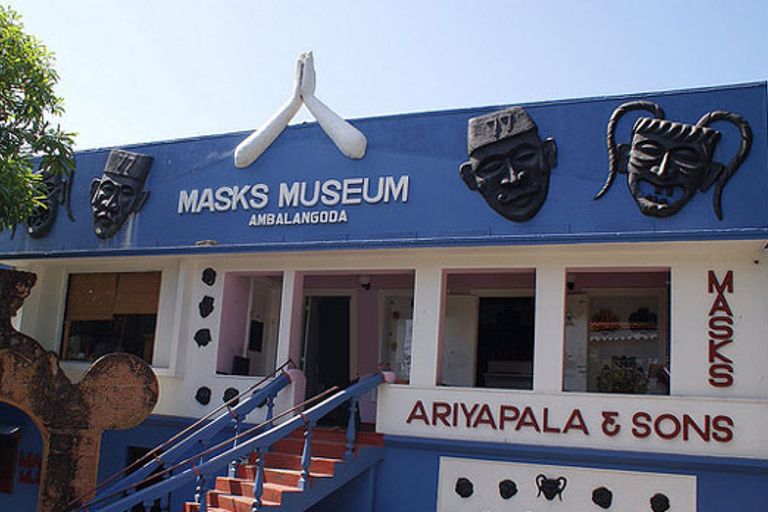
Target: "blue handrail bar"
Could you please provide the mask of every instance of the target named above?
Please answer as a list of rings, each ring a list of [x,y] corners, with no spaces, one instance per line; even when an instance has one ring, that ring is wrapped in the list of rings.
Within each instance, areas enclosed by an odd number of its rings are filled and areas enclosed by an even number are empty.
[[[384,374],[378,373],[368,377],[328,398],[304,412],[281,424],[213,457],[197,466],[193,466],[158,483],[137,491],[103,507],[85,505],[81,510],[87,509],[93,512],[123,512],[138,503],[149,502],[198,479],[200,475],[211,476],[226,468],[231,460],[245,456],[254,451],[267,448],[304,425],[312,424],[346,401],[358,399],[384,382]]]
[[[161,465],[165,467],[171,467],[182,460],[194,447],[200,448],[207,445],[216,435],[233,422],[236,417],[242,419],[267,400],[274,397],[291,382],[287,372],[283,372],[263,388],[255,390],[251,396],[242,398],[238,404],[229,411],[225,411],[209,423],[178,442],[140,468],[121,479],[115,481],[99,490],[96,499],[100,496],[109,496],[121,489],[129,488],[144,480]]]

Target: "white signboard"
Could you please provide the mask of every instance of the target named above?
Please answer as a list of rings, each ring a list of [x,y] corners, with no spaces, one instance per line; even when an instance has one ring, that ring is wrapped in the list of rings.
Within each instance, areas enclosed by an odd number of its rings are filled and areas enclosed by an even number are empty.
[[[446,439],[534,445],[573,447],[756,458],[767,458],[768,451],[768,402],[754,400],[734,400],[669,397],[638,397],[574,393],[550,394],[498,390],[444,387],[428,389],[391,385],[379,390],[377,430],[384,434]]]
[[[631,511],[652,510],[651,501],[657,502],[657,508],[678,512],[696,512],[696,480],[694,476],[621,471],[547,465],[537,465],[443,457],[440,460],[438,500],[437,512],[464,512],[468,510],[490,512],[511,510],[543,512],[554,510],[586,511],[591,510]],[[662,503],[669,503],[665,509]]]

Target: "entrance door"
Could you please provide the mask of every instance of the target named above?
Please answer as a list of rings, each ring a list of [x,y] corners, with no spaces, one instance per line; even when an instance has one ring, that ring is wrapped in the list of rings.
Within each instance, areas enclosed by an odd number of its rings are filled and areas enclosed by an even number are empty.
[[[305,303],[303,356],[301,365],[306,377],[306,394],[308,398],[336,385],[342,388],[347,386],[350,381],[350,296],[308,296]]]
[[[476,387],[519,389],[532,389],[533,384],[534,317],[535,309],[533,297],[482,297],[479,304],[479,319],[477,349],[477,366]]]

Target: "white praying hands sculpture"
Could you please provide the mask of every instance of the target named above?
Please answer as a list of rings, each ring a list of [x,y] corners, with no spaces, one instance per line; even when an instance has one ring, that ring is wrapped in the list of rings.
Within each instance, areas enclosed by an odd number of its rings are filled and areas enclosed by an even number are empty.
[[[301,107],[304,104],[336,146],[346,156],[353,159],[361,159],[366,154],[367,140],[361,132],[330,109],[314,95],[316,79],[312,51],[300,55],[296,63],[294,88],[292,96],[273,116],[236,147],[234,154],[234,160],[236,168],[244,168],[252,164],[282,132]]]

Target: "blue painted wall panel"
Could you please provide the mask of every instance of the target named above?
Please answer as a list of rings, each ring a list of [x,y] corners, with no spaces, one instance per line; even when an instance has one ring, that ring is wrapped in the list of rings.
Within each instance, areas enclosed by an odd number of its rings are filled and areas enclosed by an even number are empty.
[[[238,171],[233,164],[233,150],[248,134],[240,133],[125,147],[155,158],[146,186],[151,194],[141,213],[135,214],[114,238],[104,241],[93,235],[89,198],[91,182],[102,174],[109,150],[78,152],[72,199],[74,224],[61,213],[49,236],[34,241],[20,230],[13,239],[6,235],[0,238],[0,256],[9,257],[60,255],[206,251],[226,251],[420,245],[435,246],[510,243],[541,243],[768,238],[768,202],[763,200],[768,187],[765,83],[711,89],[525,105],[543,138],[554,137],[558,147],[558,164],[552,171],[549,195],[541,210],[528,222],[511,222],[491,210],[477,192],[470,191],[459,176],[458,166],[467,159],[467,120],[499,107],[365,119],[353,122],[368,136],[369,148],[364,160],[345,159],[315,122],[288,128],[252,166]],[[631,99],[649,99],[662,105],[669,120],[694,123],[705,113],[720,109],[742,114],[749,122],[755,135],[751,153],[726,186],[723,195],[724,220],[718,221],[712,209],[712,190],[698,194],[678,214],[667,218],[643,217],[628,192],[625,176],[619,175],[612,189],[599,201],[592,200],[605,181],[609,169],[605,142],[606,124],[615,107]],[[409,181],[408,202],[305,208],[278,208],[279,183],[307,182],[408,175]],[[178,214],[179,191],[252,185],[263,184],[269,187],[269,204],[262,209]],[[348,222],[335,224],[248,227],[251,214],[346,209]],[[715,160],[726,162],[736,149],[735,129],[722,122],[715,126],[725,134]],[[628,114],[619,126],[617,139],[626,141],[635,116]],[[216,240],[218,247],[202,249],[193,247],[198,240]]]
[[[441,456],[547,465],[558,465],[600,469],[691,475],[697,477],[697,512],[745,511],[763,512],[768,502],[768,460],[757,460],[651,454],[632,452],[556,448],[539,446],[506,445],[395,437],[385,437],[387,455],[378,468],[374,512],[409,510],[435,510],[437,505],[439,461]]]

